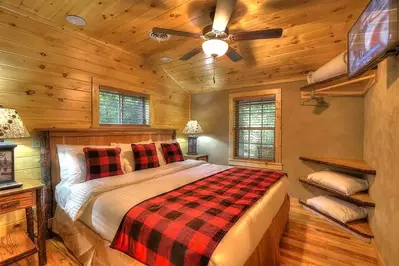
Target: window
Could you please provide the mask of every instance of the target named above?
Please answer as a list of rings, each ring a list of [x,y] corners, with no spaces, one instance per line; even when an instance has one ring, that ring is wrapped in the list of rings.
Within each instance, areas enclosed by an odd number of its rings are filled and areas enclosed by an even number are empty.
[[[273,95],[269,97],[265,97],[250,99],[239,99],[235,100],[234,116],[235,144],[235,157],[243,158],[262,159],[274,161],[274,144],[275,122],[275,99]]]
[[[230,94],[230,153],[229,164],[253,167],[260,167],[277,169],[281,168],[281,110],[281,96],[280,89],[271,89],[267,90]]]
[[[107,90],[100,87],[99,94],[99,124],[128,125],[149,125],[150,120],[149,101],[149,97],[147,96],[130,94],[126,93],[122,93],[117,91]]]

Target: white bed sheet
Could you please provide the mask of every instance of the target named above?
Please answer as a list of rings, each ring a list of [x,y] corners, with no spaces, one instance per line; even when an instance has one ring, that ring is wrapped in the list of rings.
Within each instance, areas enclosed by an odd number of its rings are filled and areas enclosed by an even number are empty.
[[[106,177],[108,178],[100,178],[76,184],[69,185],[69,193],[61,193],[66,195],[66,199],[60,199],[60,202],[65,204],[59,206],[69,215],[72,220],[76,221],[83,213],[90,202],[102,194],[106,192],[133,185],[142,183],[146,181],[160,177],[163,177],[180,172],[184,170],[198,166],[205,163],[204,161],[186,160],[187,161],[178,162],[160,167],[138,171],[121,175]],[[56,186],[56,193],[59,186],[60,188],[64,185],[62,182]]]
[[[203,163],[195,163],[190,167],[164,176],[160,176],[127,186],[110,190],[99,195],[93,200],[89,201],[79,219],[81,221],[106,240],[111,242],[119,226],[122,219],[128,210],[133,206],[149,198],[166,192],[229,168],[228,166],[222,166]],[[283,203],[288,191],[288,179],[284,177],[267,191],[267,192],[252,208],[248,210],[230,230],[222,240],[212,255],[209,265],[214,266],[225,265],[234,266],[243,265],[253,252]],[[58,186],[56,193],[56,200],[61,207],[65,206],[67,201],[65,198],[70,196],[71,192],[69,188]]]
[[[229,168],[231,167],[209,164],[201,164],[190,168],[167,175],[148,180],[140,183],[109,191],[102,194],[88,204],[79,219],[105,239],[109,241],[112,241],[125,214],[134,206],[148,199],[180,187]]]

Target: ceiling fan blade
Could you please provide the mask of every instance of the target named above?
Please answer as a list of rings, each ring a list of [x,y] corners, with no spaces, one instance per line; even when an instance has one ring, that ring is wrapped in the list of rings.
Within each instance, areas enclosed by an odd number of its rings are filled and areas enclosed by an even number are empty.
[[[213,24],[212,28],[217,31],[221,32],[225,31],[230,19],[232,14],[234,11],[237,1],[238,0],[218,0]]]
[[[277,29],[272,29],[255,31],[245,32],[240,32],[234,33],[229,36],[230,40],[235,41],[251,40],[262,39],[280,38],[282,36],[283,30],[284,29],[279,28]]]
[[[238,42],[239,50],[240,54],[244,57],[245,66],[249,68],[252,68],[256,66],[257,64],[256,59],[253,52],[252,46],[250,42],[251,41],[241,41],[243,42]]]
[[[184,61],[186,61],[190,59],[201,52],[202,52],[202,47],[198,47],[181,57],[179,60]]]
[[[198,39],[201,37],[201,34],[196,33],[192,33],[188,32],[174,30],[161,28],[154,28],[153,27],[152,32],[156,33],[160,33],[177,36],[193,38]]]
[[[232,48],[230,46],[227,52],[226,51],[226,56],[228,56],[233,62],[237,62],[243,59],[243,57],[237,52]]]

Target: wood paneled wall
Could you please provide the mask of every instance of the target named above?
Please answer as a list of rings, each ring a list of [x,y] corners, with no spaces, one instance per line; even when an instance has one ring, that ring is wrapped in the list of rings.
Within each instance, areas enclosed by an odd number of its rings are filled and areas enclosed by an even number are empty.
[[[152,99],[152,128],[168,128],[182,130],[189,117],[189,95],[164,72],[160,69],[143,62],[141,58],[123,51],[119,48],[86,38],[71,34],[68,30],[61,29],[18,15],[11,13],[0,8],[0,105],[9,108],[15,108],[19,113],[24,123],[30,131],[36,128],[91,128],[91,101],[92,79],[96,83],[125,89],[150,94]],[[27,178],[40,179],[40,150],[32,147],[32,139],[14,140],[18,145],[16,152],[16,179]],[[18,213],[11,216],[0,216],[0,224],[8,224],[22,217]]]
[[[191,32],[202,32],[202,29],[212,23],[209,13],[215,8],[217,0],[134,0],[107,0],[103,1],[81,0],[0,0],[0,4],[14,11],[29,15],[88,36],[110,43],[144,57],[152,63],[159,65],[186,89],[192,92],[198,92],[266,85],[305,79],[307,72],[318,68],[346,49],[346,39],[348,31],[370,0],[257,0],[239,0],[229,25],[230,32],[258,30],[266,28],[284,28],[283,37],[276,39],[233,42],[228,43],[243,55],[244,60],[234,63],[225,56],[213,60],[210,56],[200,53],[188,61],[179,61],[180,57],[201,45],[201,41],[182,37],[173,36],[168,42],[158,42],[148,38],[148,31],[154,27],[160,27]],[[88,23],[82,27],[65,22],[65,14],[79,15]],[[161,57],[171,57],[172,62],[160,62]],[[216,83],[213,82],[214,73]]]
[[[100,84],[113,86],[153,95],[154,103],[153,109],[154,115],[153,127],[168,128],[183,127],[188,117],[188,95],[164,72],[160,69],[144,63],[140,58],[122,51],[118,48],[110,46],[74,35],[66,31],[0,10],[0,104],[17,109],[28,129],[53,127],[86,128],[91,127],[91,82],[93,77]]]

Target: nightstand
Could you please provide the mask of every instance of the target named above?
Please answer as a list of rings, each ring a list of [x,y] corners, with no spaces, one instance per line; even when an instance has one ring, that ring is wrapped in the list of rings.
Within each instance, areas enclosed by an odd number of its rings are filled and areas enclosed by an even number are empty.
[[[38,257],[39,265],[45,265],[47,261],[46,255],[45,236],[45,232],[46,228],[45,224],[44,205],[44,185],[38,181],[23,181],[23,186],[19,188],[4,190],[0,191],[0,215],[1,215],[23,209],[25,209],[27,225],[27,233],[23,232],[13,232],[1,238],[0,253],[0,265],[8,265],[30,256],[38,252]],[[35,246],[34,221],[34,217],[33,206],[36,206],[37,216],[37,243]]]
[[[196,160],[200,160],[208,162],[208,159],[209,155],[207,154],[202,154],[192,155],[184,154],[184,158],[187,159]]]

